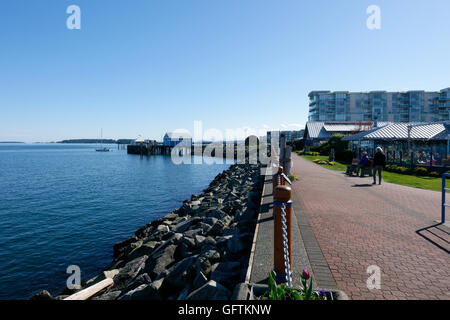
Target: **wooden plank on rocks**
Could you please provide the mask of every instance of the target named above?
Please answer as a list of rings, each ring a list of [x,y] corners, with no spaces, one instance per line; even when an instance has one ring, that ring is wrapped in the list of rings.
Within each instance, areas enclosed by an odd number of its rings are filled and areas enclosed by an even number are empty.
[[[106,288],[113,285],[114,283],[113,279],[109,278],[107,278],[103,280],[94,285],[80,291],[70,296],[65,298],[64,300],[87,300],[94,296]]]

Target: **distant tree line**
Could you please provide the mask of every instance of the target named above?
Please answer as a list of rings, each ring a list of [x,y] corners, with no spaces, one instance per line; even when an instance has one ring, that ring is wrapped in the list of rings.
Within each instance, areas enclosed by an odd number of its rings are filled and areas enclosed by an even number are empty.
[[[118,143],[123,144],[129,144],[133,142],[135,140],[131,139],[120,139],[116,140],[112,139],[71,139],[67,140],[63,140],[58,142],[58,143],[77,144],[96,144],[100,143],[109,144],[114,144]]]
[[[0,141],[0,144],[24,144],[24,142],[12,141]]]

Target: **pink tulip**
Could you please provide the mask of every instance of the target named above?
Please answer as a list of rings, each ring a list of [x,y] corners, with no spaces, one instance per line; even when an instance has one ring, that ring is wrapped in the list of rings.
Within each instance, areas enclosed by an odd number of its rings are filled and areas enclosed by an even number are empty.
[[[305,269],[303,269],[302,274],[302,278],[306,280],[307,280],[311,277],[310,276],[309,272]]]

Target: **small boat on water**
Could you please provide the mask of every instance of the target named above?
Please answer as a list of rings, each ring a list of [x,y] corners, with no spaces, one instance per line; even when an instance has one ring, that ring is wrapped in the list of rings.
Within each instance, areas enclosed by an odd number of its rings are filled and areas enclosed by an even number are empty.
[[[102,130],[101,128],[101,143],[100,148],[98,148],[97,147],[96,152],[109,152],[110,150],[109,148],[105,147],[102,146],[103,141],[103,137],[102,137],[103,135]]]

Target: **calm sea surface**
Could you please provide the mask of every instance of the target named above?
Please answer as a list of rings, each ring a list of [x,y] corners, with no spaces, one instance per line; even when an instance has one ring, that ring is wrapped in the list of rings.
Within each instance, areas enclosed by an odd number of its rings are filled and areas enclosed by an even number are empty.
[[[66,270],[69,265],[80,265],[83,280],[96,275],[111,263],[114,244],[132,235],[137,229],[153,220],[164,216],[179,206],[194,193],[200,193],[218,173],[229,167],[229,165],[174,165],[169,156],[157,156],[143,157],[126,154],[126,150],[117,150],[117,146],[111,146],[112,153],[95,152],[96,145],[19,145],[0,144],[0,299],[26,299],[41,289],[47,289],[53,294],[59,293],[65,286],[67,277]]]

